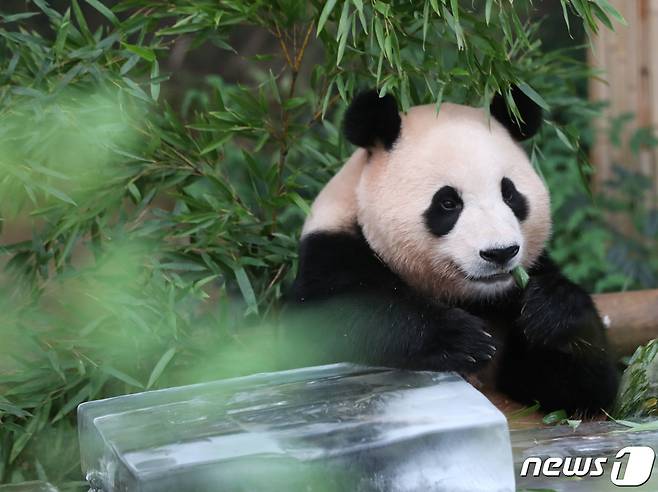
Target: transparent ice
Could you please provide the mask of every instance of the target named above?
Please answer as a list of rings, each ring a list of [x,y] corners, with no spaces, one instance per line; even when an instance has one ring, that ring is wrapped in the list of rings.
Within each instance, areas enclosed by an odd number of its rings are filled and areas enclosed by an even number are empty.
[[[110,492],[193,491],[364,491],[509,492],[514,490],[513,462],[507,423],[503,415],[479,392],[455,374],[406,371],[338,364],[233,379],[114,398],[81,404],[78,415],[83,470],[94,490]]]

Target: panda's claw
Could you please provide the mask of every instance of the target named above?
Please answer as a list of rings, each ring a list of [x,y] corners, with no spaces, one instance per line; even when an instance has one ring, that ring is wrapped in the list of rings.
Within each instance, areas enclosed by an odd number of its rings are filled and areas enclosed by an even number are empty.
[[[496,352],[497,348],[493,345],[488,345],[487,348],[487,352],[486,352],[482,355],[481,359],[487,361],[492,359]]]
[[[443,312],[441,317],[437,319],[434,329],[426,331],[427,337],[418,354],[417,362],[413,364],[426,369],[445,371],[472,372],[492,359],[496,351],[492,336],[488,330],[489,326],[485,320],[459,308],[450,308]]]

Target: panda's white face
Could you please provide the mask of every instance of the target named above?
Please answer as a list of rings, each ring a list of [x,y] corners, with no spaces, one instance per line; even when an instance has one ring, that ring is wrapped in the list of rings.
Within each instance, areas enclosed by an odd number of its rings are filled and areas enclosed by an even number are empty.
[[[440,298],[471,298],[494,297],[514,285],[510,272],[516,265],[531,266],[541,252],[550,232],[550,208],[548,192],[523,151],[502,126],[492,119],[481,109],[444,103],[438,117],[433,106],[414,107],[403,117],[401,133],[392,150],[375,149],[363,169],[357,189],[358,220],[371,247],[390,266],[408,282]]]

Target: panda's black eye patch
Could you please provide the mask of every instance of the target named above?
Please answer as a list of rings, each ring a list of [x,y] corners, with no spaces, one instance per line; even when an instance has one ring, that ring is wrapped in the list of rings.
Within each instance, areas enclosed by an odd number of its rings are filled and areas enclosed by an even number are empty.
[[[505,177],[501,181],[501,192],[503,200],[510,208],[519,221],[522,221],[526,219],[528,214],[528,202],[524,195],[517,190],[514,184],[510,179]]]
[[[448,186],[444,186],[437,191],[434,195],[431,203],[427,210],[423,214],[426,226],[433,235],[440,237],[449,233],[456,223],[463,208],[463,202],[457,191],[452,187]]]

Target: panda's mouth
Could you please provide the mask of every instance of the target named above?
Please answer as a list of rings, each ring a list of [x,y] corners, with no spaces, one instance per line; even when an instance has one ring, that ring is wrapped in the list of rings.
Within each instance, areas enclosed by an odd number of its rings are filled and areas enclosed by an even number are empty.
[[[463,277],[466,281],[474,284],[487,285],[491,285],[502,284],[511,282],[513,278],[510,271],[500,271],[486,275],[479,275],[472,273],[468,273],[468,271],[455,262],[452,262],[453,266]]]
[[[501,282],[508,281],[512,278],[511,274],[508,272],[497,273],[492,275],[476,277],[471,276],[467,278],[472,281],[481,283],[490,284]]]

